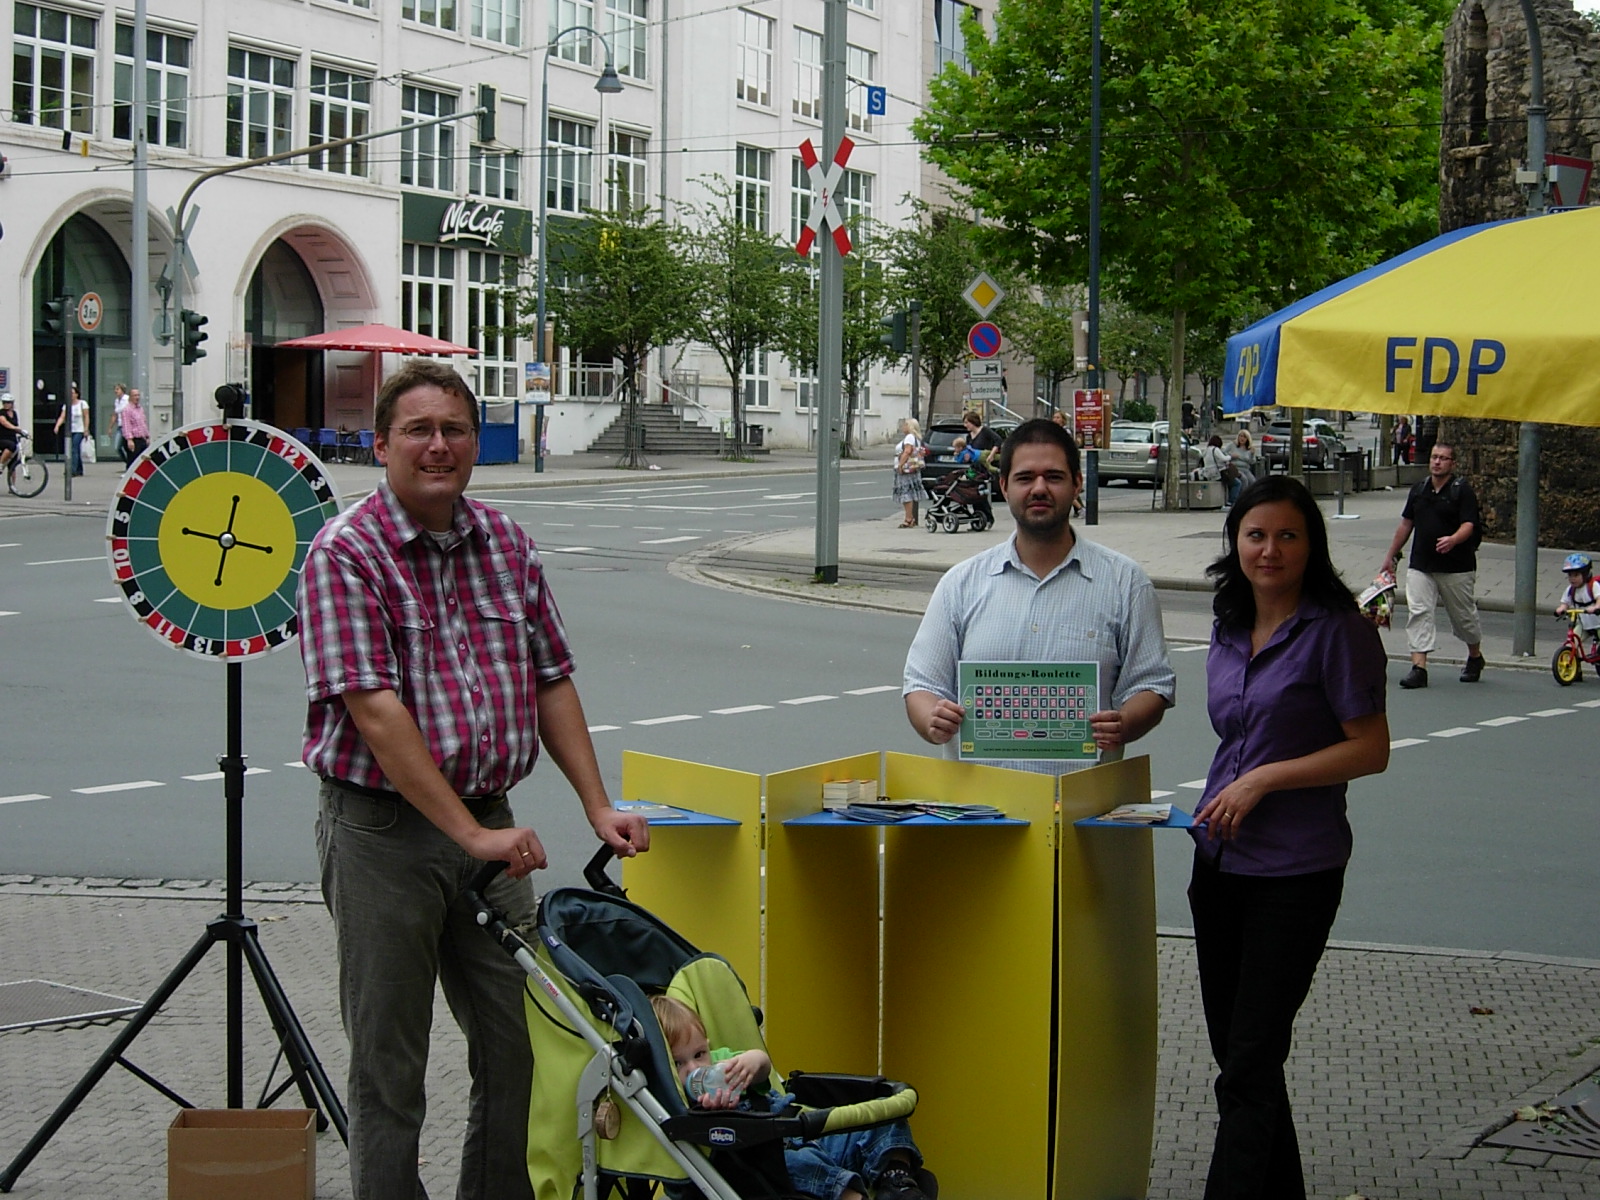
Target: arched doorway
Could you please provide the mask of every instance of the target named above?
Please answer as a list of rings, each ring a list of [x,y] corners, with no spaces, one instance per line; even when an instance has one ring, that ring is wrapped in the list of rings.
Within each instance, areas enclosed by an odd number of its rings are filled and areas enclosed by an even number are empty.
[[[45,307],[69,293],[77,300],[90,291],[101,297],[101,318],[96,330],[87,333],[74,326],[71,376],[90,405],[96,457],[101,461],[116,460],[116,428],[112,391],[113,384],[128,381],[132,363],[130,332],[130,269],[126,258],[109,233],[95,219],[80,213],[69,218],[51,240],[33,276],[33,435],[40,451],[60,450],[61,440],[51,428],[65,400],[65,339],[60,316]]]
[[[299,254],[280,237],[268,246],[250,280],[245,297],[245,328],[251,343],[252,414],[259,420],[285,428],[321,426],[323,420],[323,383],[319,355],[302,351],[274,351],[277,342],[323,331],[324,309],[316,283]]]

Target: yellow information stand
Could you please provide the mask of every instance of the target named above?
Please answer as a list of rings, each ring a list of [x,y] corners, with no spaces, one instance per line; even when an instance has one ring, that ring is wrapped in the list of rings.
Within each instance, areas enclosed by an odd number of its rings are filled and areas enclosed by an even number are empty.
[[[727,956],[766,1010],[768,1045],[778,1068],[882,1074],[911,1083],[920,1093],[913,1131],[948,1200],[1120,1200],[1146,1195],[1154,1115],[1157,1005],[1153,860],[1149,828],[1074,827],[1072,821],[1150,798],[1148,759],[1141,757],[1058,777],[896,753],[862,755],[773,774],[762,777],[630,752],[624,755],[624,799],[658,802],[740,821],[734,828],[652,826],[652,852],[623,865],[630,896],[702,947]],[[943,821],[930,817],[879,826],[819,812],[824,781],[875,778],[881,795],[951,803],[989,803],[1005,812],[1005,821]]]

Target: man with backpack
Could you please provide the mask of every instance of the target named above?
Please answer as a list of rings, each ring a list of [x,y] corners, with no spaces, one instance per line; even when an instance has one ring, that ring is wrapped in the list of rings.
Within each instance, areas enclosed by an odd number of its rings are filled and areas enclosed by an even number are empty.
[[[1392,571],[1406,542],[1416,532],[1405,582],[1408,640],[1413,668],[1399,683],[1405,690],[1427,687],[1427,658],[1438,642],[1434,611],[1442,598],[1455,635],[1467,644],[1468,656],[1459,678],[1463,682],[1478,682],[1483,668],[1480,621],[1474,594],[1477,548],[1481,540],[1482,520],[1477,499],[1470,485],[1455,476],[1454,447],[1437,441],[1429,453],[1429,477],[1412,488],[1381,570]]]

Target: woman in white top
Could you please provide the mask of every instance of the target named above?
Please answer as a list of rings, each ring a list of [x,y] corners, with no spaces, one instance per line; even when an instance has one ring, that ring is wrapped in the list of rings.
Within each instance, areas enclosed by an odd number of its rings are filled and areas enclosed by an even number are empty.
[[[916,514],[918,503],[929,498],[920,478],[924,459],[919,423],[914,417],[901,419],[900,428],[902,436],[897,449],[894,471],[893,497],[904,505],[904,518],[900,528],[913,528],[917,525]]]
[[[89,411],[87,403],[80,398],[77,384],[72,384],[71,389],[71,402],[62,409],[54,425],[54,431],[59,435],[70,412],[70,471],[73,476],[83,476],[82,444],[88,431]]]

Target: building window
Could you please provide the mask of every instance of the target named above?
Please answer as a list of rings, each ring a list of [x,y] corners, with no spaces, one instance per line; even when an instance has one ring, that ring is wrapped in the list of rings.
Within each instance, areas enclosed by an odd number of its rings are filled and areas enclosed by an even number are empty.
[[[372,4],[372,0],[339,0],[337,1],[349,4],[353,7],[371,10]]]
[[[450,123],[443,123],[415,129],[404,129],[400,135],[401,184],[448,191],[453,190],[454,129]],[[453,114],[456,110],[456,96],[406,84],[402,92],[402,125],[409,125],[416,121]]]
[[[847,48],[847,76],[846,103],[849,129],[870,133],[872,129],[872,119],[867,110],[867,87],[875,81],[876,53],[851,44]]]
[[[575,28],[594,29],[594,0],[551,0],[549,7],[550,22],[548,35],[554,48],[549,52],[566,61],[589,65],[594,65],[594,47],[597,39],[588,36],[574,35],[556,40],[559,33]]]
[[[522,0],[472,0],[471,19],[471,32],[472,36],[513,46],[521,46],[521,18]]]
[[[548,132],[546,202],[548,209],[576,214],[592,207],[592,162],[594,129],[592,125],[564,118],[551,117]]]
[[[453,341],[453,314],[456,250],[449,248],[423,244],[402,243],[402,278],[401,317],[402,327],[409,331]]]
[[[22,2],[14,5],[13,84],[12,120],[20,124],[30,124],[88,134],[94,132],[96,21],[92,17]]]
[[[736,95],[739,100],[770,108],[773,70],[774,20],[741,8],[738,12],[739,29],[738,68],[736,83]]]
[[[515,203],[520,198],[520,158],[516,151],[502,152],[489,150],[474,144],[470,150],[468,190],[470,194]]]
[[[405,19],[447,30],[454,30],[456,26],[456,13],[455,0],[403,0],[401,7],[402,15]]]
[[[613,49],[616,70],[622,75],[642,80],[647,78],[648,54],[648,0],[606,0],[607,18],[607,34]]]
[[[822,35],[809,30],[796,28],[795,81],[792,110],[795,115],[821,121],[822,65]]]
[[[737,145],[736,150],[735,177],[735,211],[742,224],[765,233],[768,229],[770,220],[773,152],[745,145]]]
[[[960,70],[970,72],[971,68],[967,54],[961,22],[964,17],[975,14],[971,6],[958,0],[933,0],[936,51],[935,62],[935,73],[942,71],[947,64],[954,63]]]
[[[608,180],[608,211],[620,214],[643,209],[648,206],[647,187],[648,140],[645,136],[611,128],[610,133],[610,162]]]
[[[183,149],[187,147],[187,97],[189,82],[191,41],[188,37],[147,29],[146,62],[146,86],[147,120],[145,135],[148,144]],[[133,135],[133,26],[119,21],[116,27],[113,138],[131,140]]]
[[[311,69],[310,104],[310,140],[313,144],[366,134],[370,126],[370,79],[341,70],[314,65]],[[356,176],[366,176],[369,170],[365,144],[355,144],[309,155],[308,163],[311,169]]]
[[[875,0],[849,0],[849,6],[867,12],[875,12]]]
[[[229,157],[256,158],[290,149],[294,103],[295,65],[294,60],[238,47],[230,47],[228,57],[228,79],[226,153]]]
[[[802,375],[796,371],[794,378],[796,393],[795,408],[800,411],[808,411],[818,406],[820,399],[820,384],[816,375]]]
[[[771,354],[764,350],[755,350],[746,355],[743,366],[742,375],[744,407],[769,408],[771,387],[770,364]]]
[[[519,366],[516,349],[515,318],[508,310],[501,288],[505,282],[507,268],[515,265],[513,257],[485,251],[466,251],[467,267],[467,344],[479,350],[480,356],[475,362],[478,373],[477,393],[481,398],[511,400],[517,395]]]

